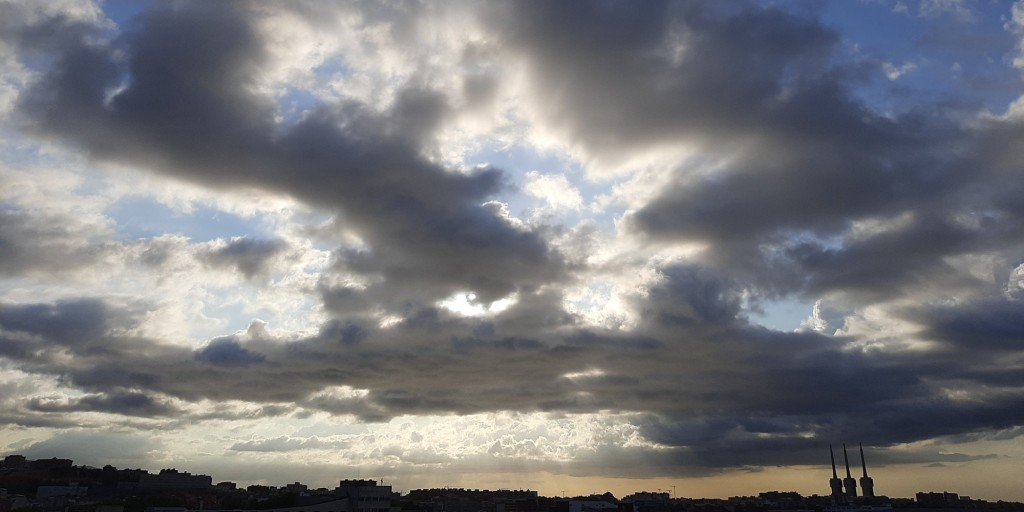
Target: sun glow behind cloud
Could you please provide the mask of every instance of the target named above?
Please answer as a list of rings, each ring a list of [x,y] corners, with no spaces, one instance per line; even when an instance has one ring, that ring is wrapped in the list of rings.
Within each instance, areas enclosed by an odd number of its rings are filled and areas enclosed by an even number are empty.
[[[438,306],[446,309],[461,316],[470,317],[478,317],[498,314],[512,306],[519,300],[518,294],[514,294],[488,303],[483,303],[478,300],[476,294],[471,292],[463,292],[455,294],[447,299],[439,302]]]

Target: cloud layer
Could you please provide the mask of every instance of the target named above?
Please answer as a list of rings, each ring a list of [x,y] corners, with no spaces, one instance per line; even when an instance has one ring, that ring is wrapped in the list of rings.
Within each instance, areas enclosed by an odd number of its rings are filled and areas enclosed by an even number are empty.
[[[3,65],[21,80],[2,84],[13,98],[3,129],[17,138],[0,171],[13,185],[0,191],[0,362],[19,376],[0,383],[8,428],[71,428],[80,437],[111,420],[126,437],[191,421],[209,425],[272,417],[285,427],[270,436],[218,440],[225,455],[344,450],[375,440],[301,430],[327,418],[369,425],[429,417],[433,425],[520,413],[543,427],[479,427],[460,455],[450,445],[398,450],[379,443],[373,459],[398,474],[416,467],[491,468],[500,460],[520,460],[531,471],[609,477],[631,462],[637,476],[707,475],[738,468],[821,464],[824,444],[860,440],[878,449],[878,463],[961,462],[986,458],[934,447],[1017,437],[1023,424],[1024,212],[1020,205],[1021,99],[991,109],[992,97],[952,79],[941,100],[885,85],[928,71],[926,64],[891,68],[903,55],[871,56],[821,12],[741,2],[475,3],[376,5],[183,2],[157,5],[137,15],[3,3]],[[783,332],[759,325],[757,314],[784,300],[816,305],[801,328]],[[128,198],[153,219],[170,210],[181,219],[146,224],[176,228],[132,232]],[[1020,30],[1015,15],[997,44],[1012,70]],[[925,11],[918,18],[971,27],[979,18]],[[585,418],[590,437],[557,436],[567,418]],[[49,166],[72,179],[40,182]]]

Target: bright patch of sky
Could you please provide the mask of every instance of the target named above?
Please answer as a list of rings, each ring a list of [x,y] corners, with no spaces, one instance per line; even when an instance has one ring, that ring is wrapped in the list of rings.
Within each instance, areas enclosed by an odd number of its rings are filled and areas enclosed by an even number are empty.
[[[470,292],[455,293],[455,295],[438,303],[439,306],[462,316],[470,316],[470,317],[491,315],[499,313],[507,309],[518,301],[518,297],[514,295],[502,298],[489,303],[484,303],[480,302],[475,294]]]
[[[228,234],[233,237],[242,237],[265,238],[273,236],[262,223],[261,217],[255,216],[246,218],[211,206],[196,206],[190,211],[179,211],[148,197],[127,196],[111,204],[105,212],[115,222],[118,233],[126,239],[147,238],[169,233],[182,235],[197,243],[221,238]]]
[[[579,207],[560,207],[544,211],[552,218],[569,223],[576,222],[584,218],[602,225],[607,228],[611,228],[617,215],[621,215],[621,211],[608,208],[596,210],[589,208],[599,194],[607,193],[608,183],[598,183],[585,179],[581,165],[565,154],[560,154],[553,150],[538,150],[524,145],[515,145],[510,147],[498,148],[486,147],[467,155],[463,160],[470,165],[487,164],[507,172],[517,192],[501,199],[508,204],[510,212],[515,216],[521,218],[530,218],[534,212],[550,207],[550,202],[545,200],[543,196],[530,192],[531,178],[534,182],[539,176],[563,176],[574,190],[580,199]]]
[[[305,118],[309,111],[322,105],[321,99],[316,96],[313,92],[303,89],[288,87],[285,92],[277,97],[278,115],[279,130],[283,132],[292,126]]]
[[[813,312],[814,302],[808,302],[793,298],[778,300],[764,301],[758,304],[756,309],[748,309],[747,314],[751,321],[770,329],[782,331],[794,331],[806,322]]]
[[[155,0],[102,0],[103,14],[118,26],[124,28],[131,28],[134,21],[141,14],[146,12],[159,2]]]
[[[1003,112],[1009,104],[1019,96],[1018,74],[1008,65],[1013,59],[1014,36],[1006,29],[1008,4],[1004,2],[883,0],[826,2],[820,3],[822,21],[840,31],[847,59],[864,63],[864,75],[854,92],[881,113],[900,113],[924,104],[961,102],[968,91],[971,104],[962,106],[973,109],[979,103],[993,112]]]

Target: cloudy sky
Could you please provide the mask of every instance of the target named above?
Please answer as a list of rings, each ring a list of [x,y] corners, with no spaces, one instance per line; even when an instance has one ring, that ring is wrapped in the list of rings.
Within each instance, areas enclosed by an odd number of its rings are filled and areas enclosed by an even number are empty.
[[[945,489],[990,499],[1024,499],[1019,483],[1024,431],[1024,2],[939,0],[795,2],[174,2],[2,1],[0,18],[0,453],[69,457],[82,464],[189,470],[243,483],[334,485],[339,478],[380,477],[400,490],[440,486],[532,488],[548,494],[671,489],[681,496],[725,496],[774,489],[827,494],[828,444],[864,442],[878,493],[898,496]]]

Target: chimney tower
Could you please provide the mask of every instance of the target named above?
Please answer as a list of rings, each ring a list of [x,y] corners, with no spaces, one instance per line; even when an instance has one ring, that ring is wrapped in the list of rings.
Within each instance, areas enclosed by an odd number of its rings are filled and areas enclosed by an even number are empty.
[[[849,498],[853,498],[857,496],[856,481],[851,475],[849,465],[847,452],[845,443],[843,443],[844,458],[846,470],[846,476],[843,480],[843,484],[845,488],[847,497]]]
[[[842,481],[838,477],[834,457],[834,453],[832,445],[830,443],[830,455],[832,467],[832,478],[828,481],[831,489],[831,495],[838,505],[839,500],[840,501],[844,494]]]
[[[870,498],[874,497],[873,483],[873,479],[869,477],[867,472],[862,443],[859,443],[860,457],[861,458],[863,475],[860,479],[860,483],[862,490],[863,496]]]

